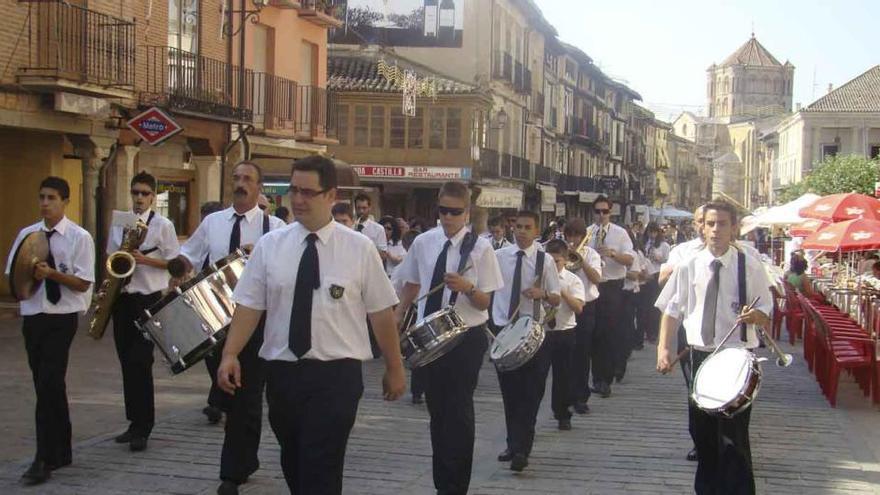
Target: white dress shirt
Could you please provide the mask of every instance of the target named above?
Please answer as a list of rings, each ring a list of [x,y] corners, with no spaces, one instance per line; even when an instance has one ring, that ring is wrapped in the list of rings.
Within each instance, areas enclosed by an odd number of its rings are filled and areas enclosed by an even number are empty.
[[[210,214],[201,223],[194,233],[181,247],[181,252],[189,261],[196,270],[200,270],[206,258],[209,257],[209,262],[214,263],[229,255],[229,244],[236,212],[232,206],[221,211]],[[256,206],[246,213],[240,224],[240,246],[255,244],[263,234],[263,210]],[[283,220],[271,215],[269,219],[269,230],[272,231],[287,226]]]
[[[388,243],[384,227],[380,224],[371,219],[368,219],[362,223],[363,228],[360,232],[371,240],[379,251],[386,251],[388,248]]]
[[[504,237],[499,241],[496,241],[494,237],[490,234],[488,237],[488,239],[492,245],[493,249],[497,250],[508,246],[512,244]]]
[[[55,232],[50,239],[50,249],[54,259],[56,270],[92,283],[92,287],[84,292],[74,291],[59,282],[61,298],[56,305],[49,302],[46,296],[46,281],[44,280],[34,295],[20,302],[20,312],[22,316],[29,316],[41,313],[52,314],[86,313],[91,303],[94,282],[95,252],[92,236],[86,230],[74,223],[65,216],[54,227]],[[9,275],[14,254],[25,237],[30,233],[41,230],[48,232],[44,222],[40,221],[21,230],[14,242],[8,257],[5,273]]]
[[[703,342],[701,334],[703,308],[708,284],[712,276],[711,263],[715,258],[708,249],[701,250],[676,268],[654,305],[664,313],[680,320],[686,329],[688,343],[700,350],[712,350],[718,345],[730,330],[741,311],[741,306],[749,304],[755,297],[760,297],[755,308],[770,316],[772,311],[773,301],[766,280],[765,272],[760,262],[746,254],[746,301],[738,301],[738,252],[732,245],[725,254],[719,258],[723,265],[719,273],[720,283],[717,303],[714,342]],[[755,330],[750,326],[747,331],[747,343],[740,340],[739,330],[735,330],[725,346],[753,348],[759,344]]]
[[[584,302],[585,292],[583,284],[578,276],[564,268],[563,270],[558,272],[561,291],[565,291],[572,297]],[[558,306],[555,318],[556,322],[556,326],[550,331],[558,331],[571,329],[576,327],[576,316],[574,310],[569,306],[567,302],[563,299]]]
[[[318,239],[315,244],[318,253],[320,286],[313,294],[311,321],[311,348],[302,358],[324,361],[349,358],[360,360],[372,359],[366,315],[389,308],[399,301],[383,269],[380,257],[371,241],[351,229],[332,220],[316,232]],[[275,230],[260,238],[233,293],[235,302],[253,309],[266,311],[264,342],[259,352],[260,357],[267,360],[296,361],[297,358],[289,348],[289,334],[293,299],[300,259],[307,245],[306,237],[310,233],[301,223],[293,223],[281,229]]]
[[[455,273],[458,269],[461,245],[468,228],[463,228],[449,240],[442,227],[436,227],[416,237],[404,260],[395,272],[395,276],[399,276],[401,281],[420,285],[418,297],[423,297],[431,288],[434,266],[447,240],[452,243],[448,249],[446,263],[446,273]],[[502,277],[495,254],[488,240],[478,237],[465,266],[465,271],[462,276],[472,283],[480,292],[489,293],[495,291],[503,286]],[[460,293],[454,306],[457,313],[468,327],[480,326],[488,320],[488,310],[477,310],[466,295]],[[444,287],[441,307],[447,306],[451,293],[448,287]],[[427,297],[419,301],[418,314],[423,317]]]
[[[647,260],[642,253],[637,251],[633,257],[633,263],[627,269],[627,273],[633,272],[638,273],[642,271]],[[639,293],[640,284],[638,280],[632,280],[625,277],[623,285],[623,290],[635,293]]]
[[[602,227],[596,224],[592,225],[587,232],[588,238],[587,245],[597,250],[602,246],[615,250],[619,254],[623,254],[634,256],[633,245],[628,233],[625,229],[613,223],[610,223],[604,226],[605,232],[604,243],[600,243]],[[603,257],[602,281],[619,280],[624,279],[627,269],[625,265],[621,264],[609,257]]]
[[[537,253],[539,252],[538,243],[534,243],[524,250],[514,244],[494,252],[496,256],[500,267],[504,287],[494,293],[492,309],[493,324],[502,328],[510,322],[508,318],[512,296],[513,279],[519,251],[524,251],[521,273],[520,291],[524,291],[529,288],[535,286]],[[560,288],[559,275],[552,257],[547,253],[544,256],[542,282],[541,287],[549,294],[559,295]],[[544,315],[534,315],[534,301],[520,294],[519,316],[532,316],[539,319]]]
[[[678,266],[694,256],[705,247],[702,239],[698,237],[697,238],[678,244],[671,248],[666,260],[661,266],[661,271],[668,269],[673,270]]]
[[[385,264],[386,272],[389,277],[391,277],[394,271],[400,264],[405,257],[407,253],[406,249],[403,246],[401,241],[399,241],[395,244],[389,244],[387,250],[388,254],[392,255],[401,259],[401,261],[397,262],[393,262],[390,258],[386,259]]]
[[[168,219],[156,213],[150,221],[150,209],[138,217],[145,223],[149,220],[146,236],[139,249],[142,253],[153,248],[158,248],[145,256],[163,260],[169,260],[178,256],[180,248],[173,223]],[[169,276],[168,270],[144,265],[137,265],[129,281],[123,289],[125,293],[150,294],[168,288]],[[118,224],[110,227],[107,249],[108,255],[120,249],[124,227]]]
[[[602,258],[596,250],[585,244],[579,252],[583,260],[583,266],[589,267],[598,272],[600,277],[602,276]],[[576,274],[580,279],[584,287],[585,293],[585,302],[590,302],[596,300],[599,296],[599,291],[598,286],[590,281],[583,269],[579,270]]]
[[[659,273],[663,264],[667,262],[671,249],[670,245],[665,240],[661,240],[660,244],[655,246],[654,241],[649,239],[645,246],[645,255],[647,262],[646,268],[648,275],[653,275]]]

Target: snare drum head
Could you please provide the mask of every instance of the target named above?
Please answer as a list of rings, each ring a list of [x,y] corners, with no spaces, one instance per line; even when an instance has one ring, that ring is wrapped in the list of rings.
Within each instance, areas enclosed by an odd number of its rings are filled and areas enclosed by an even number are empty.
[[[743,391],[752,373],[754,356],[747,350],[738,348],[727,348],[720,351],[703,361],[696,374],[694,384],[694,399],[702,409],[720,409],[737,399]]]
[[[490,353],[491,359],[497,359],[515,349],[525,340],[530,333],[533,325],[532,317],[526,316],[518,319],[514,322],[503,328],[494,339]]]

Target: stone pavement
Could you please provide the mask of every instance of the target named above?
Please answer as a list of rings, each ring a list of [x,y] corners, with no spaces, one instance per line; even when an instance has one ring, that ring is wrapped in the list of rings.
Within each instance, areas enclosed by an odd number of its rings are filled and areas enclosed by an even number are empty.
[[[496,377],[489,363],[483,368],[476,396],[477,438],[472,494],[609,494],[690,493],[695,465],[682,459],[690,446],[686,431],[685,394],[680,374],[663,377],[653,372],[654,350],[648,348],[634,354],[625,383],[615,386],[612,398],[591,400],[592,414],[575,417],[573,431],[558,432],[546,399],[539,416],[536,441],[529,468],[522,474],[514,474],[494,458],[504,446],[503,412]],[[206,378],[199,369],[171,378],[157,362],[160,417],[147,451],[134,454],[111,440],[122,428],[117,364],[108,340],[96,344],[80,334],[74,361],[84,366],[105,366],[94,385],[71,371],[79,385],[70,384],[75,434],[84,428],[101,432],[75,444],[74,465],[55,472],[49,483],[30,489],[16,484],[31,452],[5,442],[0,448],[6,462],[0,464],[0,494],[214,494],[223,428],[206,424],[200,412]],[[838,409],[830,408],[800,358],[788,370],[766,365],[762,389],[752,417],[752,444],[759,493],[856,494],[880,493],[880,424],[877,412],[846,378]],[[365,394],[347,452],[345,494],[422,494],[433,493],[427,411],[406,401],[383,402],[379,393],[381,366],[375,362],[365,364]],[[1,420],[16,412],[22,440],[31,435],[32,395],[20,362],[3,368]],[[241,491],[246,494],[288,494],[280,472],[278,447],[267,424],[261,451],[262,468]],[[4,331],[0,357],[23,352],[18,339]],[[104,403],[103,409],[94,406],[95,418],[86,422],[77,411],[92,403]],[[97,386],[106,387],[105,393],[81,391]]]

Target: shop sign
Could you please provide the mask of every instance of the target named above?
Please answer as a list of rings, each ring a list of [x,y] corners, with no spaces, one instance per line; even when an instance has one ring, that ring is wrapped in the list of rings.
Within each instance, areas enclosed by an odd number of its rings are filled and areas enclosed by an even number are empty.
[[[560,217],[564,217],[566,214],[566,204],[563,202],[557,202],[555,205],[555,212],[556,216]]]
[[[476,206],[487,208],[497,208],[520,209],[522,205],[522,191],[510,188],[499,188],[482,186],[480,194],[477,199]]]
[[[601,194],[594,192],[579,192],[578,197],[580,203],[588,203],[586,204],[593,203]]]
[[[556,208],[556,188],[552,186],[537,185],[541,192],[541,212],[554,212]]]
[[[394,179],[433,180],[439,181],[456,180],[469,180],[471,176],[471,168],[420,166],[391,166],[369,165],[353,165],[352,167],[361,178]]]
[[[127,126],[140,137],[149,144],[155,146],[177,134],[183,131],[183,127],[176,122],[166,113],[156,107],[151,107],[127,122]]]

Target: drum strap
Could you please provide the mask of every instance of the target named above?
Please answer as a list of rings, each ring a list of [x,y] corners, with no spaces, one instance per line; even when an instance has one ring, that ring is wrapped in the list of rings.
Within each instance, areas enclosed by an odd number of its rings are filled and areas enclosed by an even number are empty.
[[[145,256],[149,255],[149,254],[158,250],[159,248],[158,246],[154,246],[154,247],[140,251]],[[151,210],[147,220],[146,224],[149,228],[149,226],[155,215],[155,211]]]
[[[463,239],[460,248],[460,259],[458,264],[457,273],[462,274],[465,269],[471,253],[476,243],[477,237],[474,233],[468,230]],[[456,291],[451,292],[448,305],[452,308],[456,303],[459,292]],[[476,267],[473,268],[476,272]]]
[[[746,297],[746,257],[743,251],[739,250],[737,251],[738,273],[738,296],[740,305],[744,306],[747,300]],[[743,322],[740,326],[740,339],[743,343],[747,341],[747,325]]]
[[[545,251],[538,250],[536,254],[535,275],[535,287],[542,287],[543,281],[543,268],[545,260]],[[535,299],[533,304],[534,304],[532,316],[535,321],[541,321],[541,299]]]

